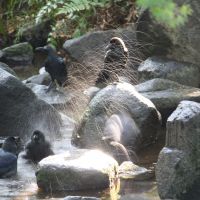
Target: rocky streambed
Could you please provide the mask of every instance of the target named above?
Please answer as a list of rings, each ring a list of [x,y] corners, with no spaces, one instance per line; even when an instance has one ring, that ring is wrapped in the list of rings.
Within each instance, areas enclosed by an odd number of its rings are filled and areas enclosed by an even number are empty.
[[[50,199],[58,199],[62,200],[67,196],[89,196],[98,198],[103,199],[108,199],[113,200],[121,198],[122,199],[135,199],[160,200],[157,192],[157,186],[154,175],[149,177],[143,175],[137,180],[122,178],[118,184],[114,188],[110,190],[110,188],[104,189],[99,189],[93,190],[89,189],[81,191],[63,191],[50,193],[46,193],[39,189],[36,182],[35,172],[39,169],[35,164],[28,162],[22,158],[20,153],[18,160],[18,171],[17,176],[7,179],[0,179],[0,186],[1,190],[0,195],[0,199],[8,200],[12,199],[19,200],[31,199],[29,200]],[[65,131],[63,135],[54,140],[53,145],[53,149],[56,154],[64,153],[68,150],[75,150],[76,148],[71,145],[71,136],[73,128],[73,124],[69,124],[68,128],[65,127]],[[139,155],[140,165],[146,167],[147,169],[151,169],[156,161],[158,154],[160,150],[163,145],[163,141],[160,141],[160,143],[156,144],[152,147],[144,151]]]

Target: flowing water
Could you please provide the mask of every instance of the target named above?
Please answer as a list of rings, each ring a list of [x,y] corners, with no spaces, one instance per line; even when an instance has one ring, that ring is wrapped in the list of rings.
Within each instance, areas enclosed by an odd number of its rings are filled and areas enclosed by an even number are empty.
[[[121,180],[120,182],[120,186],[116,189],[110,191],[109,189],[102,191],[95,191],[73,192],[62,192],[55,194],[46,194],[41,192],[37,187],[35,175],[35,171],[37,170],[37,166],[23,159],[20,153],[18,161],[18,173],[16,177],[8,179],[0,179],[0,200],[30,200],[55,199],[57,200],[62,199],[66,196],[71,195],[75,196],[79,195],[86,196],[92,196],[101,197],[101,199],[106,199],[115,200],[119,197],[127,194],[138,195],[142,197],[145,197],[150,200],[159,200],[155,178],[150,179],[152,180],[143,181]],[[141,165],[148,167],[152,166],[152,163],[156,161],[158,152],[159,152],[162,142],[146,150],[139,155]],[[71,149],[75,147],[71,146],[70,140],[72,129],[68,129],[62,137],[55,140],[53,145],[53,149],[55,153],[60,153]]]
[[[99,197],[102,199],[115,200],[122,196],[129,194],[132,195],[130,199],[134,199],[138,200],[140,199],[156,200],[160,199],[157,192],[157,188],[155,178],[148,180],[144,181],[122,180],[120,181],[120,185],[112,190],[96,191],[72,192],[62,192],[55,194],[46,194],[39,190],[36,183],[35,172],[37,170],[37,166],[32,163],[28,162],[22,158],[20,153],[18,160],[18,171],[17,176],[9,179],[0,179],[0,200],[39,200],[46,199],[50,200],[55,199],[57,200],[62,199],[66,196],[70,195],[77,196],[77,195],[84,196],[94,196]],[[67,124],[62,131],[62,137],[56,138],[53,143],[53,149],[55,153],[60,153],[67,150],[74,148],[71,144],[70,139],[73,128],[73,124]],[[138,155],[140,161],[139,164],[148,168],[153,166],[157,159],[158,153],[163,145],[163,139],[162,141],[150,147]]]

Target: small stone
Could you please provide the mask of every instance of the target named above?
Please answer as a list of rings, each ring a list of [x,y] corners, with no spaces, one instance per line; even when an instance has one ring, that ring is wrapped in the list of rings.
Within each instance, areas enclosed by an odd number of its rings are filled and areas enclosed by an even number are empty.
[[[152,170],[147,170],[146,168],[138,166],[139,165],[136,165],[130,161],[126,161],[122,163],[119,167],[119,177],[123,179],[127,179],[140,180],[146,180],[151,178],[155,175],[154,174]]]

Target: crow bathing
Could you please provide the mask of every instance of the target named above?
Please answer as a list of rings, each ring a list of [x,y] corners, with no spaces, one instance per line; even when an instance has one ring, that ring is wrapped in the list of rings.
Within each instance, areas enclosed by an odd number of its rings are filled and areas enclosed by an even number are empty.
[[[45,137],[43,133],[38,130],[37,130],[35,131],[34,131],[32,136],[31,137],[31,141],[27,143],[27,145],[25,147],[25,155],[24,153],[23,158],[31,160],[35,163],[39,162],[39,161],[48,156],[54,154],[52,150],[51,151],[51,146],[49,142],[45,140]]]
[[[1,149],[0,150],[0,178],[6,178],[15,175],[17,172],[17,160],[19,152],[21,147],[21,143],[19,138],[12,137],[8,137],[4,142]]]
[[[108,81],[113,81],[119,74],[126,66],[128,58],[128,50],[125,45],[122,39],[121,39],[117,37],[112,37],[107,47],[106,48],[106,53],[104,59],[104,67],[100,72],[98,75],[96,82],[96,85],[100,84],[105,83]]]

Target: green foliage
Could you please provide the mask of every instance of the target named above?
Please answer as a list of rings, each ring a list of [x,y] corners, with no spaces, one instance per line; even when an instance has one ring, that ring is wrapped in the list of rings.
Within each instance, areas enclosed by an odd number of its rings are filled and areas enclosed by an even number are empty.
[[[38,13],[36,19],[36,23],[40,22],[44,17],[46,17],[50,18],[54,16],[65,15],[69,16],[68,17],[68,18],[73,19],[74,16],[75,18],[75,15],[79,15],[80,12],[85,11],[90,11],[96,7],[103,7],[107,5],[110,1],[111,0],[51,0],[44,6],[41,9]]]
[[[47,18],[53,18],[61,16],[65,16],[68,19],[72,21],[76,24],[76,27],[73,36],[77,37],[83,34],[88,28],[88,24],[89,24],[87,20],[88,17],[93,15],[97,7],[105,7],[112,1],[110,0],[50,0],[46,5],[41,8],[36,17],[36,23],[39,23],[42,19]],[[115,0],[118,1],[120,0]]]
[[[173,0],[5,0],[0,3],[0,16],[3,16],[2,23],[0,19],[0,33],[4,35],[18,30],[16,36],[16,42],[19,38],[23,28],[30,24],[34,20],[37,24],[45,19],[51,19],[52,25],[52,31],[49,35],[48,42],[56,46],[57,42],[62,43],[62,39],[73,37],[78,37],[82,35],[92,28],[104,27],[108,28],[116,26],[115,21],[124,17],[124,21],[120,24],[129,23],[136,14],[135,5],[135,1],[139,8],[148,8],[156,20],[172,28],[179,27],[185,23],[189,15],[193,12],[188,4],[183,4],[182,6],[178,6]],[[27,9],[29,13],[27,16]]]
[[[5,5],[6,9],[6,13],[5,13],[8,17],[13,18],[16,13],[16,12],[21,11],[19,10],[24,9],[22,8],[26,6],[30,7],[33,6],[38,7],[43,6],[41,5],[45,2],[42,0],[7,0]]]
[[[70,22],[74,24],[74,32],[71,37],[78,37],[85,33],[88,30],[89,26],[88,18],[94,15],[97,7],[98,9],[99,7],[103,8],[107,6],[112,2],[114,1],[118,2],[123,0],[49,0],[47,4],[42,7],[38,13],[35,20],[37,24],[38,23],[42,20],[46,18],[55,19],[60,17],[61,16],[66,19],[72,21]],[[51,33],[50,32],[48,41],[54,43],[55,46],[55,38],[53,33]],[[53,32],[55,31],[55,27],[53,27]]]
[[[175,28],[180,26],[184,24],[187,20],[188,16],[192,14],[192,11],[189,5],[183,4],[183,5],[179,7],[173,0],[137,0],[137,5],[142,8],[147,9],[149,9],[154,18],[158,21],[171,28]]]

